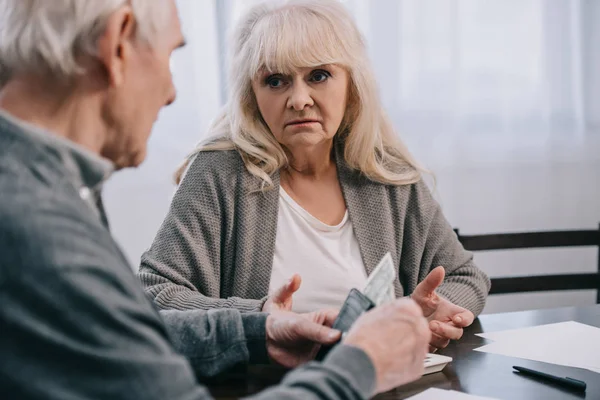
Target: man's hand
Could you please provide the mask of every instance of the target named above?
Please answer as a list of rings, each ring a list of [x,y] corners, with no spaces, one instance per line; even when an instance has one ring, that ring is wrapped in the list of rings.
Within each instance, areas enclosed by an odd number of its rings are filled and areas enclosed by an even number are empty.
[[[471,325],[475,318],[472,312],[454,304],[438,295],[435,291],[439,285],[443,282],[445,275],[445,271],[443,267],[439,266],[430,272],[426,278],[418,285],[410,297],[421,307],[424,315],[429,320],[429,325],[432,335],[429,352],[433,352],[447,346],[450,340],[457,340],[461,338],[463,333],[463,328]]]
[[[369,357],[374,365],[377,379],[376,386],[376,392],[381,393],[420,378],[424,370],[424,363],[431,335],[427,323],[420,308],[413,300],[401,298],[377,307],[360,316],[353,325],[344,340],[344,344],[362,349]]]
[[[292,308],[292,295],[299,289],[301,282],[301,276],[295,273],[289,280],[272,294],[263,305],[262,310],[264,312],[270,312],[282,310],[290,311]]]
[[[322,344],[329,345],[333,344],[339,340],[342,332],[330,328],[338,315],[338,310],[322,310],[306,314],[298,314],[287,311],[274,311],[267,318],[266,328],[267,344],[267,352],[272,361],[288,368],[293,368],[314,359]]]

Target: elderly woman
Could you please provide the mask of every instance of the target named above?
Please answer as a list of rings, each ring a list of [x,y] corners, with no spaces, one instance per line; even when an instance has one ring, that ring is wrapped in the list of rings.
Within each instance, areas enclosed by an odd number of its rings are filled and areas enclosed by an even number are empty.
[[[246,12],[234,33],[229,81],[230,97],[223,114],[210,129],[212,137],[192,154],[168,214],[151,248],[143,255],[139,275],[147,291],[161,309],[181,309],[231,307],[246,311],[289,307],[302,312],[324,307],[340,307],[351,288],[363,288],[370,273],[388,251],[398,269],[394,287],[396,297],[410,295],[421,305],[435,335],[431,346],[444,347],[450,339],[457,339],[483,308],[490,284],[486,275],[473,264],[472,255],[464,250],[422,178],[422,171],[399,139],[383,110],[361,35],[348,12],[337,0],[267,2]]]

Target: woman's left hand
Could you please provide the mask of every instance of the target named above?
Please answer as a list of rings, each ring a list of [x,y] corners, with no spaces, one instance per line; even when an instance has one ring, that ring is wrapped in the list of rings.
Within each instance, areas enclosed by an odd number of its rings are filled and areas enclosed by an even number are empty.
[[[443,282],[445,274],[444,268],[440,266],[431,271],[425,279],[417,285],[415,290],[410,297],[420,305],[423,311],[424,316],[428,319],[430,329],[432,333],[432,338],[430,342],[430,352],[434,352],[438,349],[444,348],[448,345],[450,340],[457,340],[461,338],[463,333],[463,328],[471,325],[475,318],[472,312],[464,308],[454,304],[448,300],[438,295],[435,291],[439,285]]]

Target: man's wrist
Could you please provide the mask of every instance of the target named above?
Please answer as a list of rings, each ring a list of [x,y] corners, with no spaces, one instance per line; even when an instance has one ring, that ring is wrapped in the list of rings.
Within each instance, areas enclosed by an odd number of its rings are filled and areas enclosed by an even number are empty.
[[[353,345],[341,344],[332,349],[322,363],[335,370],[340,374],[345,376],[353,385],[358,392],[362,393],[365,398],[370,398],[374,394],[376,385],[376,370],[372,359],[365,350]]]
[[[265,313],[244,313],[242,316],[242,320],[249,356],[249,364],[266,364],[270,363],[267,351],[267,345],[266,327],[269,314]]]

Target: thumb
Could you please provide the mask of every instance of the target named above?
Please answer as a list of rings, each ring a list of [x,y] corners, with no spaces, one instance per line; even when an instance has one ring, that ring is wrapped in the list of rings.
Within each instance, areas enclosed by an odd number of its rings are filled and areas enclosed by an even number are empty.
[[[438,266],[430,272],[424,280],[418,284],[413,293],[412,298],[416,300],[424,300],[431,296],[435,291],[439,285],[443,282],[445,275],[445,271],[442,266]]]
[[[285,303],[286,301],[291,300],[292,295],[299,289],[301,282],[301,278],[299,274],[294,274],[290,280],[288,281],[278,289],[275,292],[272,297],[273,303]]]
[[[457,314],[452,317],[452,321],[456,327],[466,327],[472,324],[474,320],[474,315],[471,311],[467,310],[465,310]]]
[[[296,333],[300,338],[321,344],[329,345],[334,343],[339,340],[341,336],[341,332],[337,330],[316,323],[306,319],[302,319],[295,325],[296,329]]]

